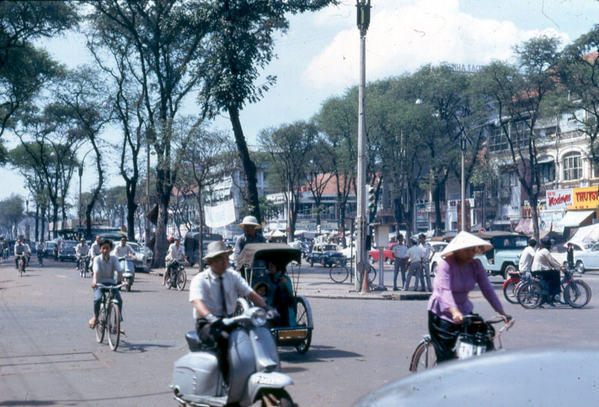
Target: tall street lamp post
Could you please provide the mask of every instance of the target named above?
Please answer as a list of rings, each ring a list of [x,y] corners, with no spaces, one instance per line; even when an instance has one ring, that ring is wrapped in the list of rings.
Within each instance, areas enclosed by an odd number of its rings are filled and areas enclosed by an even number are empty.
[[[360,33],[360,72],[359,95],[358,144],[358,163],[357,186],[357,240],[356,263],[356,277],[360,272],[362,275],[362,292],[369,292],[369,287],[368,278],[365,274],[367,270],[366,249],[367,219],[366,221],[366,169],[365,98],[366,62],[365,63],[366,35],[370,21],[370,11],[371,7],[370,0],[357,0],[357,23]],[[360,290],[358,282],[358,278],[355,278],[356,290]]]
[[[82,226],[81,221],[82,215],[83,217],[82,211],[83,213],[82,206],[82,179],[84,167],[84,163],[85,159],[90,152],[94,151],[95,150],[91,149],[84,155],[82,159],[78,169],[79,181],[79,192],[78,213],[78,226],[80,227]]]

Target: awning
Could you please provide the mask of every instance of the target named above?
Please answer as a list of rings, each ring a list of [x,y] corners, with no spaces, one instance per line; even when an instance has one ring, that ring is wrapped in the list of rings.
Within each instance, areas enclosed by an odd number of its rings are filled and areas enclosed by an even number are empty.
[[[533,232],[533,228],[532,219],[530,218],[521,218],[518,223],[514,230],[521,233],[528,235],[531,235]]]
[[[558,222],[558,225],[564,227],[578,227],[586,221],[593,215],[594,215],[594,211],[590,210],[585,211],[568,211],[561,221]]]

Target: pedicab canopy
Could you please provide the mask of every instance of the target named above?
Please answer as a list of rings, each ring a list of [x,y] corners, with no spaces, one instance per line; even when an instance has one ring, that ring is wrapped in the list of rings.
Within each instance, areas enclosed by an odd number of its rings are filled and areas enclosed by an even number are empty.
[[[278,243],[252,243],[246,245],[240,254],[237,259],[237,270],[241,270],[245,264],[254,267],[255,262],[260,260],[265,261],[261,267],[266,267],[266,260],[272,261],[274,263],[280,268],[286,267],[290,262],[295,261],[301,264],[301,251],[286,244]]]

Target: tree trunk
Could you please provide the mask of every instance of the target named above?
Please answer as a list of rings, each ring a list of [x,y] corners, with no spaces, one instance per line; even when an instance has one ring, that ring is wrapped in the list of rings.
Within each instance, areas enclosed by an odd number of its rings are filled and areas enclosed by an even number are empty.
[[[40,210],[39,205],[36,204],[35,224],[35,235],[34,240],[37,241],[39,240],[39,226]]]
[[[441,200],[441,194],[443,191],[442,185],[436,184],[433,193],[433,197],[435,209],[435,227],[434,236],[440,236],[442,228],[441,215],[441,206],[440,208]]]
[[[127,230],[128,240],[135,241],[135,216],[138,206],[135,201],[136,189],[135,185],[137,181],[137,179],[130,182],[126,181],[127,211]]]
[[[168,206],[169,197],[159,196],[158,215],[155,237],[155,241],[153,267],[165,267],[165,261],[164,261],[168,247],[167,246],[168,242],[166,236],[167,236]]]
[[[228,109],[237,147],[242,163],[244,169],[246,185],[245,198],[246,202],[250,207],[250,213],[255,216],[259,224],[262,221],[260,213],[259,198],[258,190],[257,188],[256,167],[250,157],[243,131],[239,117],[239,111],[236,107],[229,106]]]

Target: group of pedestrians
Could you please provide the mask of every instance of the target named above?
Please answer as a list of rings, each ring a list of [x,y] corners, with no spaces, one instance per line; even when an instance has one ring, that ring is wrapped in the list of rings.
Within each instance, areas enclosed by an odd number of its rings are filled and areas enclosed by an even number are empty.
[[[414,291],[424,291],[432,292],[432,287],[430,275],[430,260],[433,254],[433,250],[430,244],[426,241],[426,237],[423,233],[417,237],[413,236],[410,240],[412,245],[408,248],[404,243],[404,235],[398,234],[397,239],[397,243],[391,248],[394,256],[394,268],[393,291],[399,291],[397,284],[398,274],[401,270],[401,290],[409,290],[411,279],[415,276],[415,282]],[[419,289],[419,282],[421,288]]]

